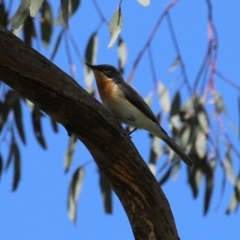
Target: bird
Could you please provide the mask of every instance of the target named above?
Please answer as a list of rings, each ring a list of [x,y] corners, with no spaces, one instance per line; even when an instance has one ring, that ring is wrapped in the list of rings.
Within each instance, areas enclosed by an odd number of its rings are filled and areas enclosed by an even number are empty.
[[[144,129],[164,141],[187,166],[192,167],[193,162],[185,153],[171,138],[161,126],[157,118],[154,114],[151,109],[144,100],[138,92],[130,85],[125,81],[120,71],[112,65],[106,64],[94,65],[87,63],[85,64],[92,70],[95,77],[99,94],[103,104],[107,109],[115,115],[115,117],[125,124],[134,127],[138,129]]]

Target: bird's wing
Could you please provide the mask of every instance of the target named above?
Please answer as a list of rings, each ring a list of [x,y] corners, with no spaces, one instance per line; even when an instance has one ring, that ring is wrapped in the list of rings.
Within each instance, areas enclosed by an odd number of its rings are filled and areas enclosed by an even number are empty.
[[[127,82],[123,81],[122,82],[118,84],[118,86],[122,91],[124,93],[124,97],[133,105],[143,113],[154,122],[158,124],[159,126],[159,123],[156,117],[150,108],[146,103],[144,100]]]

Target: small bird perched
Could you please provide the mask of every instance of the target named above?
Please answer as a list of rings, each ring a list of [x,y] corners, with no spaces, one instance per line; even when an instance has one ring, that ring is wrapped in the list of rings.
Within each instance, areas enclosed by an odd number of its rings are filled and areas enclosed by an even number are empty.
[[[183,152],[183,151],[168,135],[165,131],[160,125],[156,117],[144,100],[128,83],[124,81],[122,74],[114,67],[110,65],[106,64],[98,65],[93,65],[86,63],[87,66],[92,69],[95,76],[100,97],[104,105],[121,121],[126,124],[140,129],[144,129],[163,140],[190,168],[193,164],[192,160]]]

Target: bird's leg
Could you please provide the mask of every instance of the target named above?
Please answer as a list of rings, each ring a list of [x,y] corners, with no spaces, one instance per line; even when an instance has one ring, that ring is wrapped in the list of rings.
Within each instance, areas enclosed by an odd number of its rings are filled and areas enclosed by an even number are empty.
[[[132,131],[128,132],[128,134],[129,136],[138,129],[136,128],[135,127]]]
[[[122,120],[124,119],[116,116],[115,116],[117,120],[121,123],[124,123],[124,120],[131,121],[135,121],[135,119],[126,119]],[[133,129],[133,130],[127,133],[131,139],[131,136],[130,135],[138,129],[136,128]]]

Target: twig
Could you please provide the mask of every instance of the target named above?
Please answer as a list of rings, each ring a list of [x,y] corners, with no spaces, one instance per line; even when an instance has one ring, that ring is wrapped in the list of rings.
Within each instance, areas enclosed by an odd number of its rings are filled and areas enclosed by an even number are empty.
[[[147,49],[150,45],[150,44],[156,33],[165,16],[168,12],[178,1],[179,0],[173,0],[173,1],[169,3],[166,7],[164,11],[160,16],[155,25],[152,31],[149,36],[149,37],[147,41],[143,47],[140,51],[135,60],[131,71],[129,77],[128,76],[127,81],[130,82],[131,81],[133,77],[137,67],[143,55]]]
[[[238,85],[233,81],[228,78],[217,70],[216,69],[215,73],[219,78],[226,82],[231,86],[239,91],[240,91],[240,86]]]

